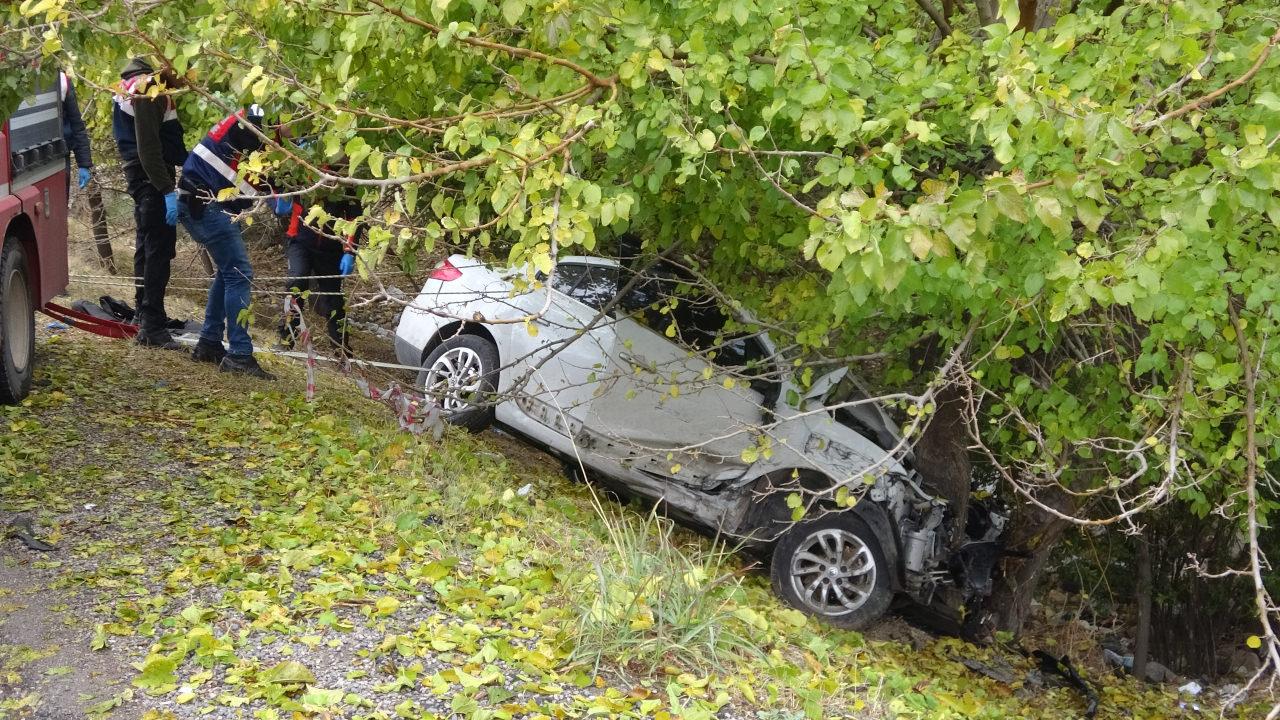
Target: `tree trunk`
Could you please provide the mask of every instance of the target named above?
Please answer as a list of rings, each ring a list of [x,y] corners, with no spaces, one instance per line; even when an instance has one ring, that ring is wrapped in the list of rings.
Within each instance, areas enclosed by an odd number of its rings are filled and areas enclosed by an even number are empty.
[[[1152,569],[1150,546],[1145,536],[1137,536],[1138,551],[1137,556],[1138,572],[1136,596],[1137,614],[1137,623],[1134,656],[1133,675],[1142,680],[1146,679],[1150,640],[1151,619]]]
[[[964,393],[958,386],[949,386],[940,390],[935,399],[935,411],[914,449],[916,465],[928,488],[949,502],[957,520],[951,540],[953,544],[963,538],[973,471],[967,448],[968,436],[963,413]]]
[[[1014,554],[1005,558],[988,604],[996,629],[1018,634],[1030,613],[1032,601],[1045,567],[1070,524],[1028,504],[1018,504],[1005,534],[1007,551]],[[1057,493],[1054,499],[1045,503],[1067,513],[1071,504],[1065,493]]]
[[[1019,14],[1019,21],[1016,29],[1019,29],[1029,33],[1035,30],[1038,12],[1038,0],[1018,0]]]

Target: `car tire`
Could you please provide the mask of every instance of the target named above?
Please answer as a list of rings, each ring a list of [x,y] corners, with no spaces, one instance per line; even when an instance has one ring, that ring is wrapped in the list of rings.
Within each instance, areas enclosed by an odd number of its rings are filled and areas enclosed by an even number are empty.
[[[495,402],[499,364],[499,354],[496,346],[486,338],[474,335],[456,335],[445,340],[428,354],[418,375],[417,386],[425,391],[430,398],[441,404],[445,420],[453,425],[464,428],[471,432],[479,432],[489,427],[495,420]]]
[[[0,252],[0,403],[17,403],[27,396],[31,387],[35,350],[34,307],[32,288],[26,255],[18,238],[7,237]]]
[[[878,619],[887,611],[893,599],[890,571],[876,536],[863,520],[848,512],[833,512],[820,518],[795,524],[780,537],[773,550],[770,571],[773,590],[788,604],[838,628],[861,629]]]

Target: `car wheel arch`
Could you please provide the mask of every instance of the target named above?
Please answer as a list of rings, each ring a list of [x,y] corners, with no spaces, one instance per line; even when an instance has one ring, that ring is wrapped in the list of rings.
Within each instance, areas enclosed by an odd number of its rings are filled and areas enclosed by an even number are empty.
[[[422,362],[441,344],[447,339],[461,335],[472,335],[484,338],[492,344],[498,352],[500,363],[502,354],[500,346],[489,329],[479,323],[460,321],[456,321],[442,327],[433,334],[422,350],[421,357]]]
[[[826,475],[809,470],[788,469],[773,472],[759,478],[745,488],[747,507],[740,526],[740,536],[750,536],[757,528],[767,528],[776,522],[789,523],[791,510],[786,504],[786,498],[797,480],[802,488],[809,490],[828,488],[836,481]],[[897,532],[891,517],[885,507],[865,497],[851,508],[837,509],[831,500],[821,500],[818,506],[827,511],[850,512],[862,519],[875,535],[890,571],[891,586],[895,592],[903,590],[904,586]],[[764,540],[762,544],[771,547],[782,534],[778,533]]]

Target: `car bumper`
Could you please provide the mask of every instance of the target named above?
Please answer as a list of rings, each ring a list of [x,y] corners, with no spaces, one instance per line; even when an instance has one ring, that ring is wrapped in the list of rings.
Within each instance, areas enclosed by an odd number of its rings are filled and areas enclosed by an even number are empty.
[[[398,363],[411,366],[419,366],[422,361],[422,348],[418,347],[403,337],[397,335],[394,339],[394,347]]]

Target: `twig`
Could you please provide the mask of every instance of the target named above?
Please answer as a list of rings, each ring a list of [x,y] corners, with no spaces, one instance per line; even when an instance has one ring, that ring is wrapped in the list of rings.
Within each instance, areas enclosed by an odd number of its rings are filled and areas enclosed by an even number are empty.
[[[1219,88],[1178,108],[1139,126],[1139,130],[1148,130],[1159,125],[1168,120],[1176,118],[1186,114],[1216,100],[1232,90],[1245,84],[1252,79],[1266,62],[1275,46],[1280,42],[1280,26],[1274,33],[1263,48],[1255,62],[1244,74]]]

